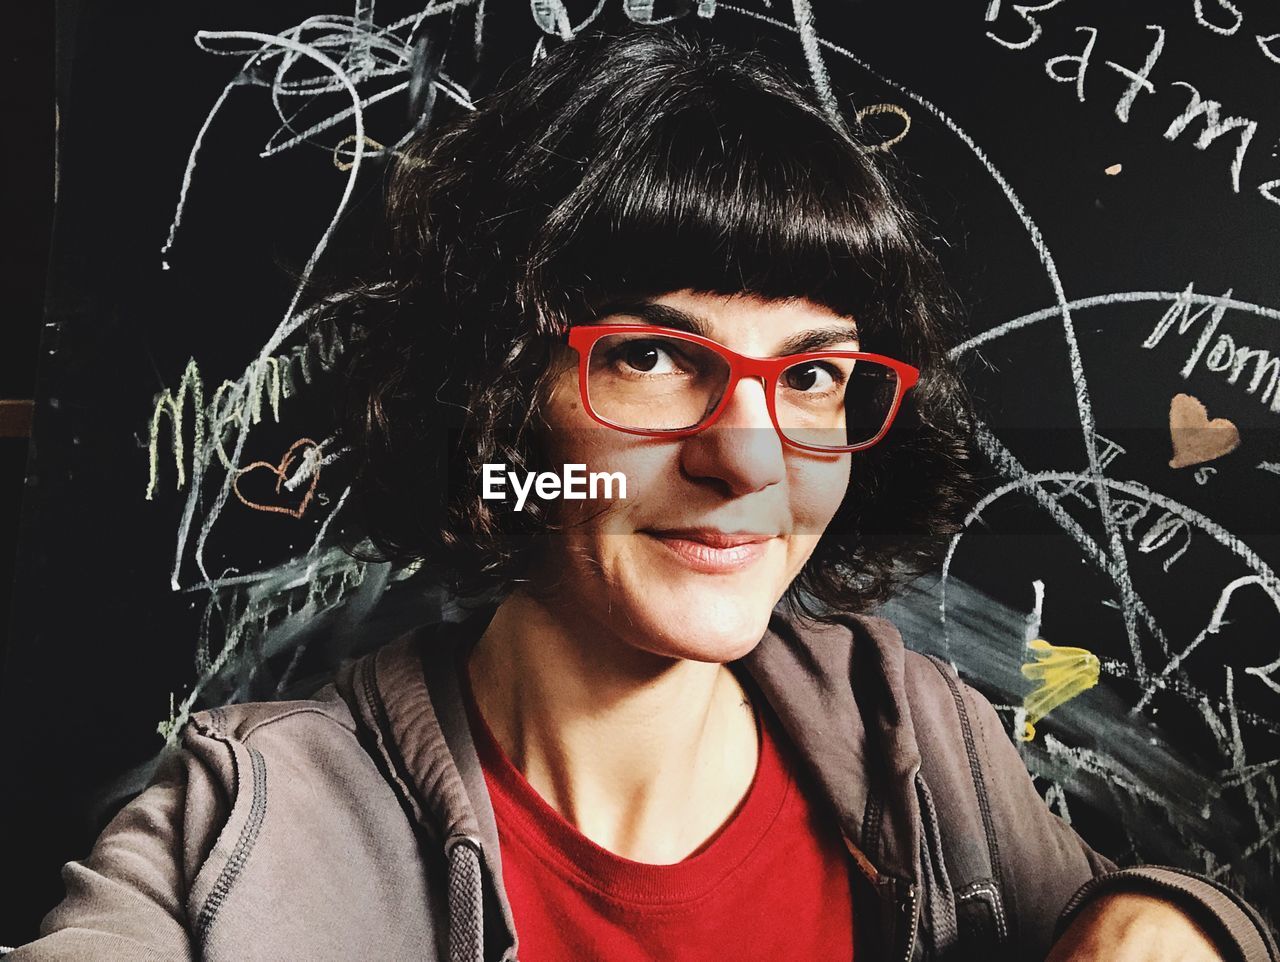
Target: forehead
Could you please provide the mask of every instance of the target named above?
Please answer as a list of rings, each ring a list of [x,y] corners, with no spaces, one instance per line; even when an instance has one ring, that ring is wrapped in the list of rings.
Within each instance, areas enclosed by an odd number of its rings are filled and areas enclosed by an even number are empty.
[[[771,300],[748,294],[722,295],[685,290],[668,293],[647,299],[648,303],[679,312],[695,322],[696,331],[742,353],[768,353],[783,341],[805,332],[839,330],[856,337],[856,324],[853,318],[839,314],[824,306],[802,298]]]

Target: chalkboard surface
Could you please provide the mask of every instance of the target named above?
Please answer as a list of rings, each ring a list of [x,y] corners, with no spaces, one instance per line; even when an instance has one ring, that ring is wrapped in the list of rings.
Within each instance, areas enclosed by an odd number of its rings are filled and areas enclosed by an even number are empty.
[[[940,570],[886,608],[912,646],[944,655],[994,700],[1051,806],[1113,858],[1185,865],[1240,887],[1264,910],[1280,903],[1280,580],[1280,271],[1280,8],[1237,0],[1052,0],[1037,4],[613,0],[515,5],[389,1],[61,5],[57,219],[12,638],[4,675],[5,877],[23,880],[4,902],[0,943],[24,940],[61,894],[58,866],[81,855],[191,710],[296,690],[346,654],[378,645],[409,624],[451,615],[447,598],[412,573],[352,560],[336,547],[346,499],[344,449],[327,412],[332,369],[345,348],[342,331],[308,324],[299,284],[347,259],[364,257],[388,158],[405,136],[444,121],[544,50],[587,28],[666,20],[777,56],[894,158],[923,204],[967,316],[967,340],[955,348],[984,413],[975,444],[989,470],[986,492]]]

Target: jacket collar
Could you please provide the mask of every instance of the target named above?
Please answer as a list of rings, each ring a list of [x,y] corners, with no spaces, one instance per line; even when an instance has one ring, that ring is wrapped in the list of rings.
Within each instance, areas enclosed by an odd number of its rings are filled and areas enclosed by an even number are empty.
[[[776,614],[758,646],[735,666],[745,672],[776,715],[805,766],[836,815],[845,841],[866,875],[881,890],[915,881],[920,840],[919,808],[914,782],[921,760],[906,699],[903,644],[897,629],[886,619],[857,615],[831,626],[801,625]],[[487,609],[460,623],[422,627],[367,657],[354,667],[351,679],[353,699],[392,781],[424,836],[447,849],[465,842],[478,846],[502,924],[502,958],[515,957],[514,924],[503,884],[495,819],[467,721],[458,676],[458,657],[485,629],[493,610]]]
[[[495,929],[486,924],[487,957],[515,960],[516,945],[515,926],[503,883],[496,823],[478,756],[471,737],[458,675],[458,657],[481,632],[490,618],[477,615],[464,623],[426,626],[399,638],[358,662],[352,671],[351,694],[391,782],[425,838],[449,854],[457,845],[469,845],[479,851],[486,883],[485,904],[496,906],[501,925]]]
[[[880,617],[848,616],[836,626],[803,624],[775,615],[762,641],[740,663],[768,701],[795,748],[835,812],[846,841],[866,873],[868,859],[878,874],[909,883],[915,879],[920,841],[919,807],[914,781],[921,761],[906,695],[903,642],[894,624]]]

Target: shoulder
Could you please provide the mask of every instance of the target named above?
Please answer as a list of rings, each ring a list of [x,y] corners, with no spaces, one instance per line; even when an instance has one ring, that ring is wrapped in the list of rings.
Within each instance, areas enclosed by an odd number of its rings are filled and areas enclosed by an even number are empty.
[[[954,667],[938,658],[909,649],[896,625],[885,617],[854,613],[824,626],[792,627],[792,642],[829,678],[832,673],[849,673],[861,714],[873,713],[883,731],[895,730],[915,743],[925,777],[946,786],[976,785],[980,794],[985,778],[1026,778],[1026,770],[995,709],[983,695],[959,677]]]
[[[288,767],[295,778],[317,771],[322,759],[324,768],[332,770],[334,760],[348,759],[346,766],[371,767],[371,761],[359,743],[356,723],[346,703],[331,683],[306,699],[277,702],[252,702],[217,707],[193,713],[181,732],[181,747],[209,768],[231,790],[244,787],[245,772],[252,773],[279,765]]]
[[[921,653],[908,647],[896,625],[887,618],[870,615],[853,615],[844,620],[840,628],[850,638],[849,645],[856,645],[856,635],[861,634],[875,652],[877,661],[887,677],[888,687],[904,700],[918,731],[922,725],[931,729],[941,723],[959,746],[962,740],[981,739],[991,733],[1004,738],[1003,728],[994,709],[984,696],[960,678],[955,667],[934,656]]]
[[[414,826],[397,792],[363,741],[362,730],[340,693],[330,684],[306,700],[231,705],[194,714],[183,731],[182,748],[203,768],[205,792],[219,799],[187,796],[184,822],[216,816],[215,839],[191,885],[189,900],[194,936],[207,950],[217,943],[232,957],[234,948],[254,944],[258,908],[285,886],[292,900],[315,914],[280,927],[271,937],[282,953],[287,946],[310,946],[322,955],[316,923],[322,919],[355,936],[385,922],[390,909],[403,915],[403,924],[385,933],[387,955],[395,958],[409,936],[431,945],[433,927],[427,908],[433,904]],[[356,940],[346,947],[351,957],[361,953]],[[329,940],[335,929],[321,926]]]
[[[317,691],[311,698],[277,702],[254,702],[228,705],[193,713],[183,732],[183,741],[188,745],[203,739],[252,745],[259,750],[273,750],[304,747],[312,739],[353,739],[357,733],[357,726],[349,708],[332,683]]]
[[[251,702],[218,707],[194,713],[182,730],[181,749],[204,769],[204,784],[212,784],[228,804],[231,824],[241,817],[265,825],[276,822],[283,831],[293,813],[304,813],[308,821],[317,822],[336,817],[337,807],[323,805],[325,801],[357,797],[370,799],[381,797],[396,810],[392,792],[372,755],[367,751],[353,712],[332,682],[308,698],[277,702]]]

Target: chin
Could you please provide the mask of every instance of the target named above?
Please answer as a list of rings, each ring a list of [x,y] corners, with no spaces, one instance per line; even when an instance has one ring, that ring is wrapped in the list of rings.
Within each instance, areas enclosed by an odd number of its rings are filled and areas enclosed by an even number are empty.
[[[684,583],[656,586],[636,597],[630,622],[639,637],[631,637],[631,642],[660,655],[702,662],[726,663],[744,657],[758,644],[767,628],[772,607],[767,594],[754,585],[728,586]]]

